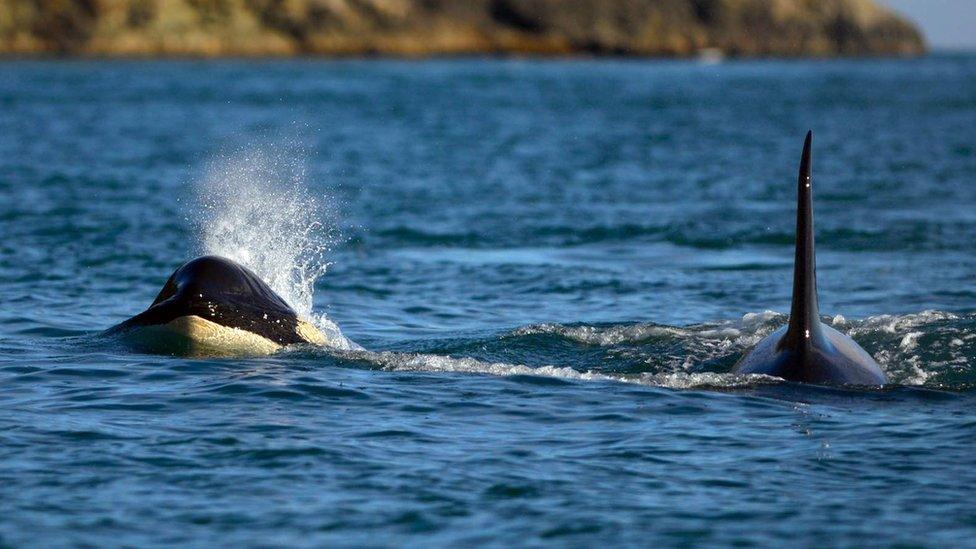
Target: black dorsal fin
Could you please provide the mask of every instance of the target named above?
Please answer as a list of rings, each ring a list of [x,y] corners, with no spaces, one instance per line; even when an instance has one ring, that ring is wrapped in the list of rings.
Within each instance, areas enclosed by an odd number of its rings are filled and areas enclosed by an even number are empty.
[[[812,192],[811,152],[812,131],[807,134],[800,163],[798,180],[797,203],[796,239],[792,303],[788,330],[783,340],[793,345],[809,342],[812,337],[819,336],[821,332],[817,291]]]

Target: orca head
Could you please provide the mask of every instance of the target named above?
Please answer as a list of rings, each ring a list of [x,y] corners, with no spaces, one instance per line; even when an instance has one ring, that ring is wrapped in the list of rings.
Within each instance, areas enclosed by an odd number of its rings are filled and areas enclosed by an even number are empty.
[[[267,339],[278,345],[307,342],[298,332],[299,320],[295,311],[258,276],[247,268],[229,259],[217,256],[202,256],[183,264],[172,274],[148,309],[115,327],[111,331],[123,331],[137,327],[164,325],[184,317],[196,317],[221,326],[245,331]]]
[[[241,306],[247,306],[264,311],[295,315],[295,311],[261,279],[253,272],[232,260],[217,256],[210,255],[196,258],[180,266],[168,279],[150,307],[171,300],[208,300],[217,303],[233,302]]]

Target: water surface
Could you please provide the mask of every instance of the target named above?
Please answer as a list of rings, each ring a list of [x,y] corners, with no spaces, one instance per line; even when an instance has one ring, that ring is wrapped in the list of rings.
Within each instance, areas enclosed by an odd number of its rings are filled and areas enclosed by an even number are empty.
[[[976,57],[957,56],[905,61],[734,62],[713,66],[671,61],[5,62],[0,70],[0,545],[233,544],[257,545],[668,544],[969,544],[976,533],[976,416],[976,184]],[[144,309],[178,264],[206,250],[224,252],[252,265],[303,312],[330,323],[365,350],[290,349],[267,358],[199,360],[131,353],[99,332]],[[815,131],[814,169],[821,311],[874,355],[894,383],[879,390],[810,388],[728,373],[743,351],[784,322],[790,294],[795,176],[803,134]]]

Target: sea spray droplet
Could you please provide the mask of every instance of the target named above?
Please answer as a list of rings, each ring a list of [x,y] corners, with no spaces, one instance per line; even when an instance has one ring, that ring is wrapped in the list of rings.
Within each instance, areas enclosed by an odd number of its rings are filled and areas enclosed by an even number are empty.
[[[305,185],[305,173],[302,161],[292,151],[271,147],[266,150],[220,157],[212,162],[205,176],[198,185],[199,205],[195,218],[202,253],[224,256],[239,262],[251,269],[263,279],[303,317],[313,319],[312,308],[315,281],[326,272],[329,264],[326,257],[339,238],[334,224],[323,221],[334,219],[334,212],[324,203],[309,193]]]

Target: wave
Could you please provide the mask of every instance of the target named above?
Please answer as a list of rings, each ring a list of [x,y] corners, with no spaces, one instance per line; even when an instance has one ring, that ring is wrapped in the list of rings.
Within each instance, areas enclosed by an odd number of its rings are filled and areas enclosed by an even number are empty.
[[[912,314],[872,316],[861,320],[849,320],[841,315],[822,318],[824,322],[851,336],[875,358],[894,384],[948,387],[976,382],[976,372],[970,366],[976,358],[976,315],[930,310]],[[643,360],[647,367],[676,372],[687,371],[703,365],[724,369],[731,367],[739,356],[764,337],[787,322],[787,315],[765,310],[761,313],[748,313],[739,320],[680,327],[655,324],[632,324],[599,326],[544,324],[522,327],[509,334],[515,338],[543,334],[551,335],[584,345],[607,348],[610,353],[636,360]]]
[[[500,376],[528,376],[568,381],[618,382],[676,389],[730,389],[785,383],[777,377],[732,374],[731,368],[742,353],[787,321],[787,315],[769,311],[744,315],[740,320],[681,326],[654,324],[566,325],[560,324],[534,324],[483,338],[424,342],[422,352],[399,351],[325,350],[343,360],[382,370],[481,374]],[[904,315],[881,315],[853,321],[841,316],[825,317],[823,321],[852,336],[873,355],[895,385],[955,390],[966,389],[976,383],[976,374],[970,366],[976,356],[976,316],[939,311],[927,311]]]
[[[666,373],[614,374],[588,370],[582,371],[573,367],[549,365],[543,366],[532,366],[499,362],[489,362],[467,357],[454,357],[435,354],[359,350],[337,353],[341,358],[389,371],[479,374],[508,377],[526,376],[569,381],[616,382],[677,389],[753,387],[759,385],[779,383],[783,381],[773,377],[753,374],[747,375],[708,372],[702,373],[670,374]]]

